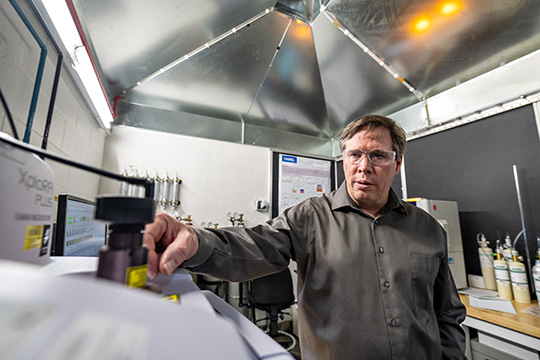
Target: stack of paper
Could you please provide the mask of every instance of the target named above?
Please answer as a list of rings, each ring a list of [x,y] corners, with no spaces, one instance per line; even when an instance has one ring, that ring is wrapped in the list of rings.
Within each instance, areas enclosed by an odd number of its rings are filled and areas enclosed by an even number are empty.
[[[459,293],[469,295],[469,305],[471,306],[515,314],[517,314],[510,300],[501,299],[498,295],[496,291],[492,291],[488,290],[472,288],[459,289]]]

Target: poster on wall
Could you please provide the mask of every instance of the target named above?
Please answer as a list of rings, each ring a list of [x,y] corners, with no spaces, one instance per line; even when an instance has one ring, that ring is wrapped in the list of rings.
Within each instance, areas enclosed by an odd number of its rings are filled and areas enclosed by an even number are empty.
[[[332,191],[332,161],[307,157],[298,156],[283,154],[279,154],[279,161],[278,165],[279,171],[278,182],[279,186],[278,197],[278,215],[289,207],[297,204],[308,198],[321,196],[324,193]]]

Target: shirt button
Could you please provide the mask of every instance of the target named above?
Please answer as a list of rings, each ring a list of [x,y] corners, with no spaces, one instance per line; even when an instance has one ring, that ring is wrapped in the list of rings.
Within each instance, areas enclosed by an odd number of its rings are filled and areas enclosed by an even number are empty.
[[[396,327],[397,325],[397,321],[394,319],[393,318],[390,322],[390,324],[392,327]]]
[[[383,247],[379,247],[379,251],[380,253],[384,253],[384,251],[385,251]]]
[[[390,287],[390,283],[387,281],[385,281],[384,284],[385,287],[388,288]]]

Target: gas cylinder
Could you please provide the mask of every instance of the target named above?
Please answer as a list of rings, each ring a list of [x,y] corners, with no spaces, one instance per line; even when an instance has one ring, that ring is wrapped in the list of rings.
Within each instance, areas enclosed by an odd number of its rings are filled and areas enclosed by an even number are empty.
[[[497,290],[500,298],[508,300],[512,300],[513,299],[511,282],[508,264],[507,263],[502,254],[502,249],[497,245],[496,252],[496,260],[494,260],[494,268],[496,280]]]
[[[480,246],[478,250],[481,269],[482,274],[484,281],[484,285],[486,289],[491,290],[497,290],[494,268],[493,259],[493,251],[488,245],[489,243],[483,233],[481,236],[479,244]]]
[[[528,282],[525,265],[519,261],[518,254],[517,250],[512,251],[513,260],[508,264],[511,278],[513,294],[516,302],[525,303],[531,303]]]

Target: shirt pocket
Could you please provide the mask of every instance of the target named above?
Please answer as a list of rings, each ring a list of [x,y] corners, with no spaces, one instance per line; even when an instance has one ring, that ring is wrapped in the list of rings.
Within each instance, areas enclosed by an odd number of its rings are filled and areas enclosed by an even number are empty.
[[[423,255],[409,255],[409,262],[411,267],[412,283],[413,295],[417,305],[426,308],[431,308],[433,305],[433,290],[434,284],[438,271],[440,263],[440,259],[436,257]]]

